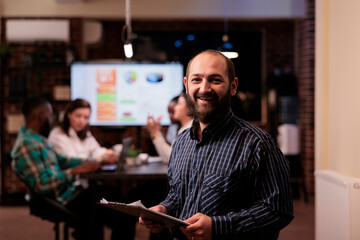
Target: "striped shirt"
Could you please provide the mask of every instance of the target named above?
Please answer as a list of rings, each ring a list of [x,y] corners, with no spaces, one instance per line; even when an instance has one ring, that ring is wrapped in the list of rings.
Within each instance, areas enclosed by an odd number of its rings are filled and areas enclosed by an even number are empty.
[[[184,220],[199,212],[212,217],[212,231],[213,239],[277,239],[280,230],[293,220],[293,208],[291,192],[289,181],[289,164],[273,139],[267,134],[258,128],[236,117],[231,111],[225,119],[204,129],[202,133],[202,138],[200,142],[197,135],[198,123],[193,123],[193,126],[182,133],[175,142],[170,159],[168,172],[170,191],[166,199],[159,204],[166,206],[168,214]]]
[[[57,154],[52,146],[48,144],[46,139],[29,128],[22,127],[20,130],[11,153],[12,161],[12,168],[23,181],[36,192],[47,195],[55,195],[56,200],[64,205],[76,197],[78,193],[83,189],[74,180],[74,176],[71,172],[71,167],[77,166],[85,161],[85,159],[65,157],[65,155]]]

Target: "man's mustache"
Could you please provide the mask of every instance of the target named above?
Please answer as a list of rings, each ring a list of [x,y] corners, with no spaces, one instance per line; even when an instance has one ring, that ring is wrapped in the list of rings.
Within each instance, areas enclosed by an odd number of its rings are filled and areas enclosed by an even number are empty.
[[[218,95],[214,92],[209,92],[203,93],[199,92],[195,94],[195,97],[198,98],[203,98],[207,97],[211,98],[218,99]]]

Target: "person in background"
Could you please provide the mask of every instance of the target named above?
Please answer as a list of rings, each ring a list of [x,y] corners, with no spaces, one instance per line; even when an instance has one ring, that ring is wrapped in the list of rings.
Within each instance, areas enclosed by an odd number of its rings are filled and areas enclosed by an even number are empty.
[[[162,158],[163,162],[168,163],[170,156],[171,152],[172,144],[167,143],[164,137],[161,132],[162,126],[160,122],[162,117],[155,118],[149,114],[147,122],[147,128],[150,134],[153,143],[159,156]],[[180,94],[177,102],[174,107],[174,111],[173,118],[180,123],[180,128],[177,133],[177,135],[186,129],[190,127],[192,122],[192,118],[187,115],[188,109],[186,103],[186,97],[185,93]]]
[[[89,129],[89,119],[91,112],[91,107],[89,102],[83,99],[76,99],[69,104],[65,111],[63,119],[58,126],[54,127],[51,131],[48,140],[48,142],[54,146],[56,151],[60,153],[64,153],[68,156],[86,158],[92,157],[100,161],[109,162],[116,161],[119,156],[114,150],[101,147],[100,145],[91,133]]]
[[[168,128],[166,135],[166,140],[169,144],[173,144],[176,139],[178,134],[177,134],[179,127],[179,122],[174,119],[174,108],[178,101],[179,96],[175,96],[169,103],[168,106],[168,110],[170,121],[171,122]]]
[[[90,202],[90,192],[84,189],[74,177],[79,174],[95,172],[101,168],[101,164],[105,163],[116,163],[117,159],[110,159],[99,161],[89,158],[76,158],[57,153],[52,145],[48,143],[46,137],[49,133],[53,118],[53,113],[52,108],[49,102],[42,98],[32,98],[25,102],[22,109],[25,119],[25,126],[20,129],[11,153],[12,161],[12,168],[23,181],[34,191],[38,193],[52,198],[70,210],[78,214],[82,218],[73,235],[77,239],[93,239],[95,236],[88,236],[89,228],[88,221],[92,202]],[[124,215],[120,215],[115,211],[109,211],[105,209],[99,209],[99,217],[101,222],[98,226],[100,234],[104,223],[112,227],[112,239],[128,239],[133,239],[134,235],[135,225],[130,221],[121,221]],[[112,192],[104,192],[100,190],[98,200],[102,197],[112,198]],[[101,235],[95,239],[102,239]]]
[[[177,134],[179,135],[180,134],[185,130],[191,127],[193,120],[193,118],[192,117],[188,115],[188,111],[189,111],[186,100],[187,97],[185,92],[182,92],[179,97],[178,101],[174,108],[174,119],[175,119],[180,122],[180,129],[179,129]]]
[[[172,229],[173,236],[177,239],[242,239],[246,240],[277,239],[280,230],[290,223],[293,218],[293,208],[289,176],[289,164],[272,137],[260,129],[235,116],[230,109],[231,99],[236,93],[238,85],[233,63],[219,51],[207,50],[197,55],[190,60],[184,80],[187,96],[187,102],[190,115],[194,117],[192,127],[184,131],[174,143],[168,169],[168,174],[170,189],[169,193],[165,200],[150,209],[179,218],[190,224],[189,226]],[[145,225],[151,232],[159,232],[163,230],[163,226],[155,222],[139,218],[139,223]]]

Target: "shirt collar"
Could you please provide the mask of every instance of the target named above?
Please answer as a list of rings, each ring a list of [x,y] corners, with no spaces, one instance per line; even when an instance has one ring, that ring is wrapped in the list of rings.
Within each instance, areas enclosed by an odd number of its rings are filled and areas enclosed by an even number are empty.
[[[77,132],[71,127],[69,127],[68,133],[69,137],[78,138],[79,138]],[[86,136],[89,137],[91,136],[91,132],[89,131],[87,131]]]
[[[75,130],[71,127],[69,127],[68,131],[68,135],[71,137],[77,137],[77,134]]]
[[[23,134],[24,136],[28,136],[32,138],[37,140],[39,142],[45,142],[47,141],[45,137],[32,130],[33,129],[29,128],[23,126],[23,127],[20,128],[19,132]]]
[[[208,135],[209,136],[215,136],[220,133],[224,130],[234,115],[232,111],[230,110],[226,117],[218,121],[211,124],[204,129],[202,133],[202,139],[206,139]],[[190,130],[190,135],[191,139],[196,140],[198,140],[198,136],[197,133],[200,126],[199,122],[195,121],[194,120],[192,126]]]

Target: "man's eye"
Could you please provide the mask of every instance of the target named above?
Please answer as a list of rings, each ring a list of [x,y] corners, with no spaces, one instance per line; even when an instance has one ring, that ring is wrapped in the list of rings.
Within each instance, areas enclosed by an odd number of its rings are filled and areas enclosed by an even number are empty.
[[[210,80],[213,82],[216,83],[221,83],[222,81],[222,79],[216,78]]]
[[[193,81],[191,82],[198,82],[202,80],[199,78],[195,78],[191,80]]]

